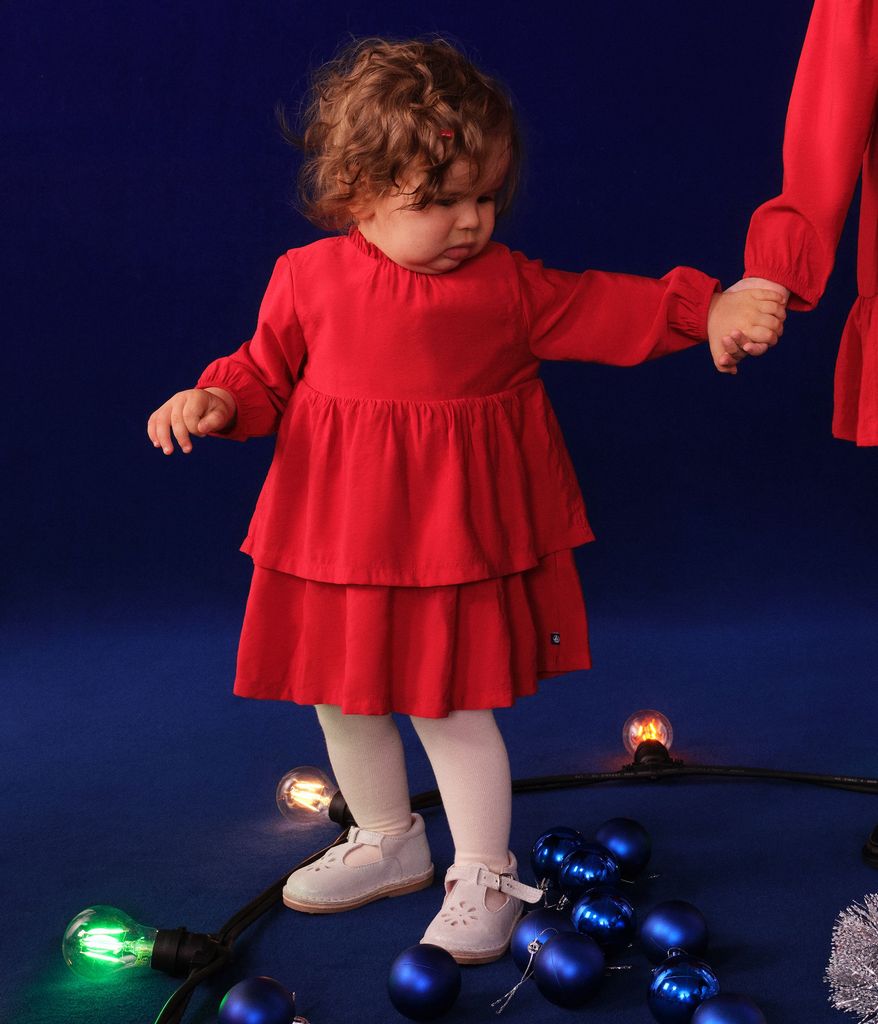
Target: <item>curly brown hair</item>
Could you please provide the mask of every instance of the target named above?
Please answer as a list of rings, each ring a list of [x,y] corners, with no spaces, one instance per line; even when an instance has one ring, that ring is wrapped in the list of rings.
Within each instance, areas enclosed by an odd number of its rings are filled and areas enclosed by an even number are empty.
[[[299,193],[303,215],[319,226],[338,230],[353,222],[356,203],[384,196],[403,187],[413,165],[422,173],[422,181],[411,191],[411,209],[423,209],[436,198],[453,163],[460,158],[471,161],[475,181],[498,156],[506,160],[508,169],[496,198],[498,213],[509,206],[519,181],[521,154],[520,134],[511,101],[499,83],[478,70],[464,54],[443,38],[392,41],[380,38],[367,38],[354,41],[315,73],[302,117],[303,132],[292,131],[282,109],[277,110],[282,134],[306,154],[299,175]]]

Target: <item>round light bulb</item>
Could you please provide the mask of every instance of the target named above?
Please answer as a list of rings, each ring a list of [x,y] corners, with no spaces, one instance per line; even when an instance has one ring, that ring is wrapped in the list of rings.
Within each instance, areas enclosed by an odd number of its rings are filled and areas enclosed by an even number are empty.
[[[121,971],[139,967],[150,967],[157,930],[140,924],[119,909],[104,905],[87,907],[71,921],[66,930],[62,942],[63,957],[68,966],[79,975],[90,980],[104,980]]]
[[[638,711],[627,719],[623,728],[622,737],[626,750],[633,755],[640,743],[649,740],[658,741],[669,751],[673,741],[673,730],[669,719],[658,711],[647,709]]]
[[[278,808],[284,816],[293,820],[312,820],[318,815],[328,818],[330,805],[334,796],[339,792],[338,788],[326,774],[317,767],[307,765],[294,768],[283,776],[277,785],[276,800]]]

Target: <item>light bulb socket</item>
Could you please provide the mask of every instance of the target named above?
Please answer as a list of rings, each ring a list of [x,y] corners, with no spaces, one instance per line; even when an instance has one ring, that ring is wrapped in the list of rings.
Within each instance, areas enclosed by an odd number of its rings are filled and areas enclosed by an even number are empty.
[[[213,960],[222,947],[218,941],[209,935],[201,933],[191,933],[186,929],[182,927],[175,929],[158,929],[151,958],[151,967],[175,977],[186,977],[192,969],[205,966]]]
[[[863,860],[870,866],[874,868],[878,868],[878,826],[876,826],[863,848],[862,853]]]
[[[330,820],[342,826],[356,825],[356,822],[351,813],[341,791],[337,791],[332,798],[328,807],[327,813]]]
[[[637,765],[670,765],[672,762],[667,748],[659,740],[645,740],[637,745],[634,756],[634,763]]]

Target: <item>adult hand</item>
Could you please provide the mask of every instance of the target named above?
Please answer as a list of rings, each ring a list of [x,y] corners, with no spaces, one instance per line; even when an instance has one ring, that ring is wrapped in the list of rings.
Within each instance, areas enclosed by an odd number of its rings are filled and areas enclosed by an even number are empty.
[[[726,289],[726,293],[758,288],[777,292],[782,296],[784,305],[788,302],[790,291],[782,285],[769,279],[757,277],[745,277]],[[768,349],[769,345],[745,339],[741,331],[735,331],[721,339],[723,343],[732,342],[741,350],[750,355],[763,355]]]

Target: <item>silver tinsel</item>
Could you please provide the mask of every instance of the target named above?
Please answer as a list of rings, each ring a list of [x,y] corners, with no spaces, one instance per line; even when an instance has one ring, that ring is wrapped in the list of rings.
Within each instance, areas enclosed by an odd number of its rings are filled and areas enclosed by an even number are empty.
[[[859,1024],[875,1024],[878,1020],[878,893],[865,896],[862,904],[855,903],[839,914],[833,928],[831,952],[825,975],[832,991],[830,1002],[835,1008],[859,1015]]]

